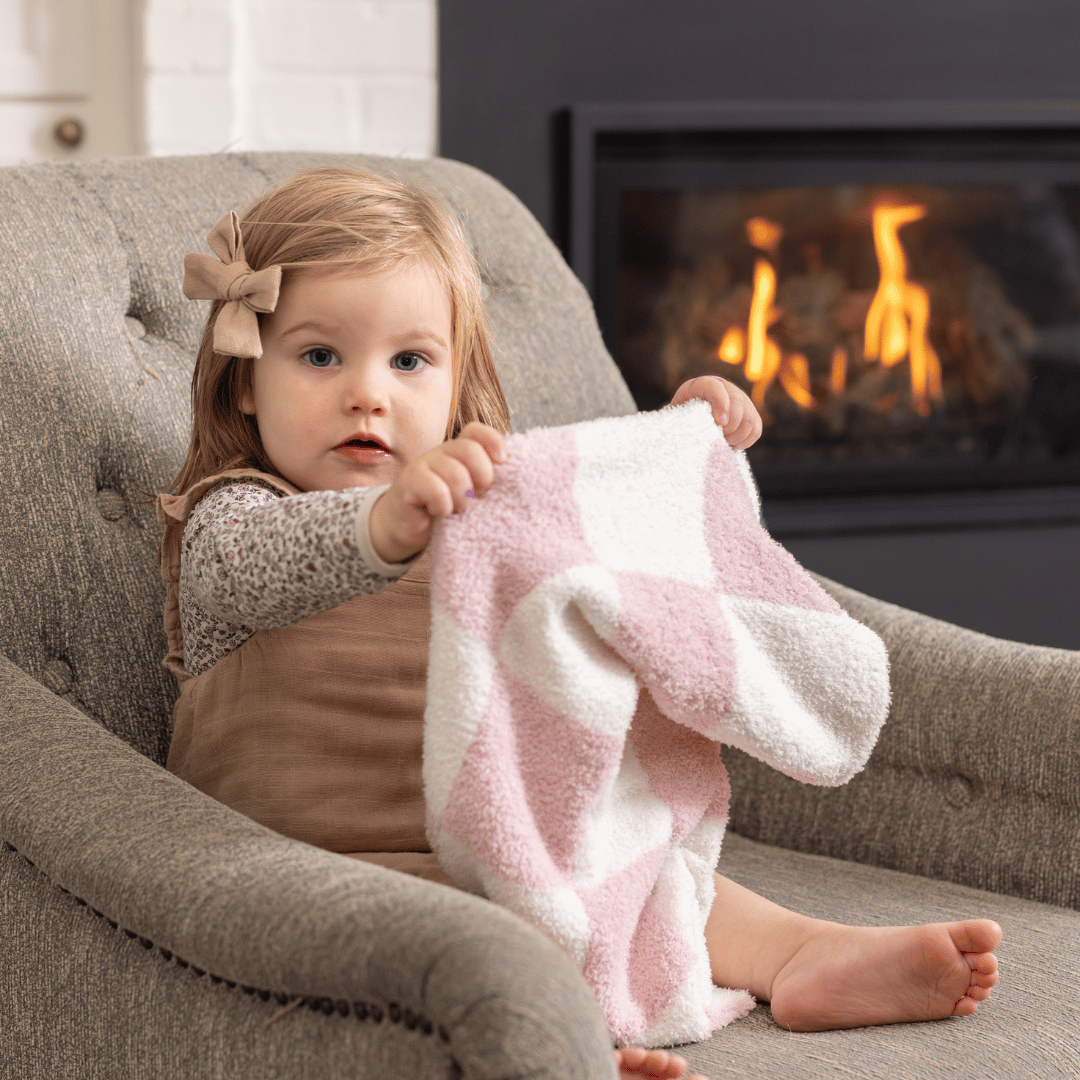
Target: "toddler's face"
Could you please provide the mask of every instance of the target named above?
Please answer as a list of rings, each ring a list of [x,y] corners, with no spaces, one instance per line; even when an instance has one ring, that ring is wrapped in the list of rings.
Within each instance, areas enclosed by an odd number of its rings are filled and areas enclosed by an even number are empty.
[[[451,308],[447,293],[426,263],[415,261],[386,272],[365,274],[337,271],[302,271],[284,285],[275,312],[265,317],[260,329],[264,354],[253,362],[252,390],[242,399],[242,410],[256,417],[263,446],[272,463],[289,482],[306,491],[389,484],[406,464],[444,441],[453,392]]]

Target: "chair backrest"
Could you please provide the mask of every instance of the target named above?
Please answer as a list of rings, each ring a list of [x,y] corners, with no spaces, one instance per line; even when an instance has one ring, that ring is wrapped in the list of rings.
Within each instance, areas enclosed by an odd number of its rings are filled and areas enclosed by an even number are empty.
[[[163,591],[157,568],[158,525],[149,498],[170,484],[187,446],[191,368],[206,307],[186,301],[180,290],[184,252],[206,250],[205,235],[227,209],[241,211],[258,195],[304,168],[326,163],[363,167],[421,185],[442,197],[460,217],[484,272],[488,306],[502,358],[499,369],[518,429],[630,412],[634,403],[602,344],[587,296],[529,212],[498,182],[461,163],[305,154],[225,154],[205,157],[124,160],[0,169],[0,247],[5,257],[0,288],[0,532],[0,647],[14,663],[144,753],[163,762],[175,687],[159,663],[165,650],[162,622]]]

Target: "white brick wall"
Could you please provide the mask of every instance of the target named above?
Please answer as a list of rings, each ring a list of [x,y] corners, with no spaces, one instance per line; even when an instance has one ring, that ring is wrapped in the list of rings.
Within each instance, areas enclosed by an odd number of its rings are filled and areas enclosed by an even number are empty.
[[[149,154],[210,153],[226,150],[313,150],[429,156],[436,153],[436,0],[145,0],[146,85],[145,90],[146,143]]]

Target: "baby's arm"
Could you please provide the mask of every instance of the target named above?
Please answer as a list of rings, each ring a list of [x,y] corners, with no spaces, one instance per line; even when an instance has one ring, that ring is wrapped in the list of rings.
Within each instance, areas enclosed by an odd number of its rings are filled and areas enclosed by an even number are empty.
[[[703,376],[688,381],[679,387],[671,402],[674,406],[698,398],[708,401],[711,405],[715,422],[722,427],[728,443],[736,449],[745,449],[755,443],[762,433],[762,423],[760,415],[750,398],[737,386],[717,376]]]
[[[380,592],[408,568],[384,562],[373,549],[367,532],[370,509],[385,488],[312,492],[286,497],[256,482],[234,481],[211,489],[194,508],[184,531],[180,585],[182,606],[192,601],[215,618],[250,631],[287,625],[335,606],[357,595]]]
[[[466,426],[457,438],[444,443],[408,464],[372,508],[369,525],[372,545],[379,557],[392,562],[402,562],[425,548],[430,539],[434,521],[465,509],[468,499],[481,494],[489,488],[494,478],[494,464],[506,461],[505,440],[499,432],[484,424],[473,422]]]

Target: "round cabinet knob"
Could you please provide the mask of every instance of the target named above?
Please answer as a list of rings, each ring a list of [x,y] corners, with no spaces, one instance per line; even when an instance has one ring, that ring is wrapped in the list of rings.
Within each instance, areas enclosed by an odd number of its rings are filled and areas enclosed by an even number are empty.
[[[69,117],[59,120],[53,131],[54,140],[61,146],[72,149],[78,147],[83,140],[85,132],[82,123],[77,119]]]

